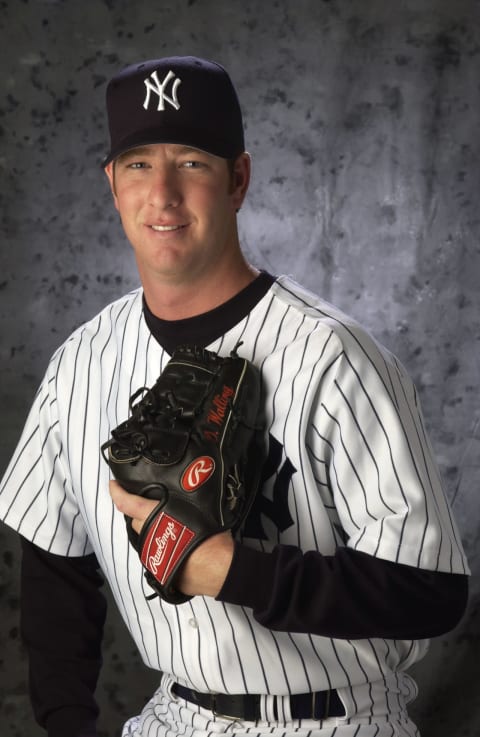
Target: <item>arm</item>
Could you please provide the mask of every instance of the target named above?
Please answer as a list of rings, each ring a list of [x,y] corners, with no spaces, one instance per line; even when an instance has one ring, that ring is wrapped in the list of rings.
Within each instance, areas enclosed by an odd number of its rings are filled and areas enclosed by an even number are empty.
[[[32,706],[36,720],[47,732],[49,737],[96,737],[95,721],[98,715],[98,707],[93,696],[101,666],[101,643],[106,613],[106,602],[100,590],[103,580],[98,572],[98,564],[94,555],[77,558],[69,558],[48,553],[22,537],[21,610],[21,623],[22,637],[27,649],[29,658],[29,683]]]
[[[339,548],[332,557],[313,551],[305,553],[293,546],[279,545],[270,553],[257,551],[233,541],[230,533],[222,533],[208,539],[194,550],[182,566],[177,583],[182,592],[191,595],[208,595],[224,602],[252,608],[255,619],[264,626],[276,630],[307,633],[346,639],[378,637],[398,639],[421,639],[439,635],[453,628],[463,614],[467,602],[468,576],[429,571],[387,561],[347,548]],[[156,502],[126,492],[115,482],[111,482],[112,497],[120,511],[134,518],[134,528],[138,531]]]
[[[468,593],[468,576],[423,570],[383,560],[348,548],[339,548],[333,556],[325,556],[315,551],[303,554],[298,548],[282,545],[276,547],[271,554],[261,552],[236,544],[233,559],[223,586],[216,598],[221,601],[251,607],[255,618],[261,624],[271,629],[349,639],[377,637],[397,639],[422,639],[439,635],[453,628],[464,614]]]

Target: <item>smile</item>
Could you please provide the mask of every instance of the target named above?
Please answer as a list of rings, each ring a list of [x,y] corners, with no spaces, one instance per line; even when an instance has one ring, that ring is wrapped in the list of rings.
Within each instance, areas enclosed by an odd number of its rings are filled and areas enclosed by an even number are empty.
[[[182,228],[186,226],[180,225],[152,225],[150,226],[154,231],[159,232],[165,232],[174,231]]]

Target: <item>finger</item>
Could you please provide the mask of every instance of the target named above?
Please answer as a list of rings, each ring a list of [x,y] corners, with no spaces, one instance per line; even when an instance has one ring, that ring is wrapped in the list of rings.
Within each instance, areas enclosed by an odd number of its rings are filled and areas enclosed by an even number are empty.
[[[113,501],[119,512],[143,523],[153,509],[157,506],[158,502],[154,500],[148,499],[125,491],[118,482],[112,480],[110,483],[110,493]]]

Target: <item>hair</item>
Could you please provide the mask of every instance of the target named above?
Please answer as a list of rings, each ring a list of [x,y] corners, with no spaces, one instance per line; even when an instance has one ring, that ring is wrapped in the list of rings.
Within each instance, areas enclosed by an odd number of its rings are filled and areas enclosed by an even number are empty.
[[[229,191],[232,192],[235,187],[235,166],[238,156],[234,158],[230,158],[226,159],[227,168],[229,176]]]

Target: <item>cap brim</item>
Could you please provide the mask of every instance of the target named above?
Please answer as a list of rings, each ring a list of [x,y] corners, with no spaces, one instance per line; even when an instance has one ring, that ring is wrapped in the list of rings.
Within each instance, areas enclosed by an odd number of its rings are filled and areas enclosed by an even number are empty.
[[[146,145],[166,143],[184,145],[226,159],[234,158],[243,152],[244,148],[238,149],[233,149],[231,143],[216,137],[214,140],[208,132],[203,133],[197,129],[193,133],[177,128],[167,129],[163,128],[140,131],[126,138],[110,151],[102,162],[103,169],[112,161],[128,151]]]

